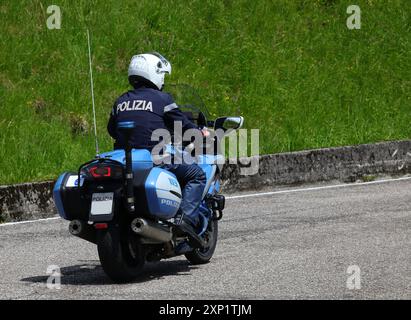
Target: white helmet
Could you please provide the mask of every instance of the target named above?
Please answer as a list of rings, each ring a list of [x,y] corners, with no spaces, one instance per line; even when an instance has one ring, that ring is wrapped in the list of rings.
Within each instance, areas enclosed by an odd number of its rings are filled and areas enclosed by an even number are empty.
[[[164,79],[165,73],[171,74],[171,65],[169,61],[160,54],[156,52],[151,52],[149,53],[136,55],[132,57],[129,67],[128,72],[129,80],[130,76],[134,76],[141,77],[149,81],[153,84],[160,90],[163,88],[164,83]]]

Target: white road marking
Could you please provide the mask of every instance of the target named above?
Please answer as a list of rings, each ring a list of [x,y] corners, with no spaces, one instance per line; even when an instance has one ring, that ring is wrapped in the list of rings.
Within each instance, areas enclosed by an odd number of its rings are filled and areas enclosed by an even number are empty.
[[[334,185],[304,188],[283,190],[268,192],[254,193],[235,196],[227,196],[226,199],[237,199],[251,197],[265,196],[278,194],[291,193],[320,190],[336,188],[350,187],[355,186],[362,186],[367,185],[384,183],[398,181],[407,180],[411,180],[411,176],[404,177],[391,179],[379,180],[367,182],[355,183],[350,183]],[[54,220],[61,219],[60,217],[54,217],[50,218],[40,219],[14,222],[0,224],[0,227],[2,227],[21,224],[25,224],[39,222]]]
[[[400,177],[402,178],[389,179],[379,180],[366,182],[354,183],[350,183],[334,185],[323,186],[315,187],[304,188],[294,189],[283,190],[268,192],[254,193],[235,196],[227,196],[226,199],[237,199],[250,197],[265,196],[277,194],[290,193],[309,191],[321,190],[326,189],[339,188],[357,186],[362,186],[366,185],[377,184],[396,181],[406,180],[410,180],[411,177]]]
[[[60,217],[51,217],[53,218],[48,218],[32,220],[22,221],[15,222],[11,222],[0,224],[0,227],[8,226],[13,225],[24,224],[37,222],[41,222],[45,221],[54,220],[60,219]]]

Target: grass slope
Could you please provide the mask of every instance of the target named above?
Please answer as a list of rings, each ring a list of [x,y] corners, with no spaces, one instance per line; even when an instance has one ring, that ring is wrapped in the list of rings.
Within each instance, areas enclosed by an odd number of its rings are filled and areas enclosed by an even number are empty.
[[[411,72],[411,0],[355,1],[362,9],[362,30],[348,30],[346,26],[347,8],[353,1],[324,0],[266,1],[235,0],[195,1],[156,1],[150,0],[128,1],[52,1],[62,9],[62,30],[47,30],[46,25],[48,1],[1,1],[0,13],[0,184],[55,178],[63,170],[72,170],[94,155],[85,27],[89,27],[92,33],[95,87],[98,127],[101,149],[108,150],[112,144],[105,128],[109,112],[114,99],[128,88],[126,73],[130,57],[136,53],[155,50],[164,54],[173,64],[172,82],[189,83],[198,88],[213,115],[244,115],[247,128],[259,128],[261,153],[270,153],[321,147],[365,143],[384,140],[411,138],[411,103],[410,96]]]

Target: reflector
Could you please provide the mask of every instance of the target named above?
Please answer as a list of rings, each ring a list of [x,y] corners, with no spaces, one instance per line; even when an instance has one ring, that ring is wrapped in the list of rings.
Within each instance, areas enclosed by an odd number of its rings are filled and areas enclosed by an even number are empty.
[[[97,223],[94,225],[95,229],[99,230],[102,229],[106,229],[108,228],[108,224],[106,223]]]

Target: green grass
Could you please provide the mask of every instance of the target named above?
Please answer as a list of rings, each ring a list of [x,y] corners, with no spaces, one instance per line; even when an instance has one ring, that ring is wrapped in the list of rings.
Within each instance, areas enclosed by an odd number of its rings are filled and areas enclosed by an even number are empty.
[[[353,1],[323,0],[245,1],[156,1],[150,0],[128,1],[52,1],[62,8],[62,30],[46,29],[47,9],[50,1],[2,1],[0,9],[0,184],[56,178],[62,170],[72,170],[94,155],[85,27],[89,27],[92,33],[95,87],[98,127],[101,149],[108,150],[112,144],[105,128],[112,103],[117,96],[128,89],[127,68],[130,57],[136,53],[155,50],[165,55],[173,64],[173,74],[168,80],[178,83],[189,83],[198,89],[213,115],[244,115],[247,128],[260,128],[260,153],[281,152],[321,147],[356,144],[387,140],[411,138],[411,102],[410,97],[411,75],[411,0],[384,1],[370,0],[355,1],[362,9],[362,30],[348,30],[346,26],[346,9]]]
[[[377,177],[374,175],[363,175],[361,178],[362,181],[365,182],[370,182],[375,181]]]

